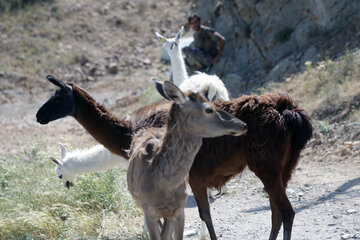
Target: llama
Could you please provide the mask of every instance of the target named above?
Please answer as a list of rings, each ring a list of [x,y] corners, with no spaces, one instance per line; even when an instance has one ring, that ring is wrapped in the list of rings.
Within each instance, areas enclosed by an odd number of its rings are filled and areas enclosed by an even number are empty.
[[[164,46],[171,58],[174,79],[174,83],[179,86],[183,91],[190,90],[195,91],[199,91],[211,101],[213,101],[218,98],[225,100],[229,100],[228,93],[222,81],[218,77],[214,75],[210,75],[203,73],[198,73],[194,75],[189,78],[186,71],[185,65],[181,51],[179,47],[180,38],[183,31],[183,26],[180,30],[174,39],[167,39],[163,37],[157,33],[155,34],[162,40],[160,41],[165,41]],[[87,151],[84,151],[78,156],[82,158],[77,160],[77,153],[71,154],[73,163],[78,161],[85,165],[87,160],[91,165],[95,162],[92,158],[93,154],[89,151],[89,157],[88,161],[86,155]],[[108,156],[113,157],[112,153],[105,148],[99,147],[100,151],[104,156]],[[74,182],[73,181],[75,176],[72,176],[68,182],[68,186],[73,186]],[[63,181],[66,186],[67,179],[63,173]],[[92,171],[97,171],[97,169],[93,167]],[[106,157],[102,162],[107,161]],[[115,162],[113,166],[116,166],[116,160]],[[96,165],[100,167],[102,165]]]
[[[187,197],[186,190],[186,178],[192,165],[195,156],[202,144],[202,137],[214,137],[224,135],[240,136],[246,132],[246,124],[224,111],[215,110],[199,93],[188,92],[186,96],[176,85],[166,80],[164,83],[156,82],[157,89],[165,98],[173,102],[170,108],[167,123],[163,128],[149,128],[141,130],[134,135],[130,151],[129,167],[127,174],[128,189],[135,200],[143,210],[151,239],[157,239],[170,240],[173,232],[175,240],[183,239],[184,219],[184,209]],[[165,218],[162,232],[158,226],[159,218]]]
[[[128,161],[118,155],[112,153],[108,150],[102,145],[97,145],[89,149],[83,150],[77,150],[69,152],[66,149],[61,143],[60,145],[61,159],[59,160],[51,156],[48,158],[56,164],[55,168],[55,172],[58,177],[63,181],[65,187],[69,188],[74,185],[74,181],[76,176],[80,174],[92,172],[106,170],[118,166],[124,168],[128,168]]]
[[[278,93],[271,94],[243,96],[229,101],[218,100],[214,103],[217,108],[225,111],[242,120],[247,124],[248,130],[246,134],[238,137],[226,136],[211,138],[205,138],[190,170],[189,177],[189,183],[197,203],[200,217],[206,224],[212,240],[217,239],[211,216],[207,188],[220,188],[234,176],[242,172],[247,165],[264,184],[264,188],[269,196],[272,215],[270,240],[275,240],[283,223],[284,240],[290,240],[293,221],[295,213],[285,191],[288,182],[299,160],[300,153],[312,135],[312,127],[310,119],[304,110],[298,107],[289,97]],[[133,134],[144,128],[155,127],[161,127],[165,124],[171,105],[168,101],[162,101],[140,109],[133,113],[128,120],[124,121],[114,116],[103,106],[98,103],[84,90],[71,83],[67,84],[49,75],[48,80],[59,87],[55,93],[37,112],[37,121],[41,124],[46,124],[57,119],[67,116],[73,116],[98,141],[113,152],[127,158],[126,150],[129,149]]]
[[[159,40],[164,43],[163,47],[167,52],[170,57],[173,81],[182,91],[192,90],[190,91],[198,91],[210,101],[213,102],[218,98],[224,100],[229,101],[229,94],[222,81],[215,75],[211,75],[204,73],[199,72],[193,75],[189,79],[186,69],[185,63],[182,54],[180,46],[180,41],[181,35],[183,31],[183,25],[180,30],[174,38],[168,39],[155,32],[156,35]]]

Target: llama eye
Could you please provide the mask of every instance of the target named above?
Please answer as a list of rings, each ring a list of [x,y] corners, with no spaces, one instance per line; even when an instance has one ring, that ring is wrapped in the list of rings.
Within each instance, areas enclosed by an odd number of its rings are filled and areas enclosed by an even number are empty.
[[[172,43],[170,47],[170,49],[171,51],[174,45],[177,46],[178,46],[177,43]]]
[[[214,112],[214,110],[210,108],[206,108],[205,111],[205,112],[209,114],[213,114]]]

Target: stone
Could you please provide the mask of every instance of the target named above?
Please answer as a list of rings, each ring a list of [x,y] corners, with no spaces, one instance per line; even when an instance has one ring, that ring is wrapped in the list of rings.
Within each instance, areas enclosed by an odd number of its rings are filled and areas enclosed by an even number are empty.
[[[309,43],[310,37],[309,39],[310,31],[310,26],[306,23],[307,24],[302,24],[297,27],[294,31],[293,35],[294,35],[296,43],[298,48],[301,49],[305,48]]]
[[[223,77],[222,80],[224,82],[225,86],[229,92],[230,97],[235,98],[239,97],[241,94],[240,95],[237,93],[241,93],[244,92],[244,88],[246,88],[246,84],[241,77],[241,76],[234,73],[230,73]]]
[[[110,63],[108,67],[108,69],[109,73],[114,74],[116,74],[118,71],[118,65],[115,63]]]
[[[191,11],[199,14],[202,19],[203,24],[214,28],[225,36],[226,40],[223,54],[217,66],[213,68],[215,73],[219,73],[221,78],[230,74],[238,75],[248,82],[247,86],[251,89],[268,80],[284,78],[290,73],[305,69],[304,65],[305,61],[317,62],[319,52],[323,53],[324,48],[319,41],[326,41],[325,37],[334,37],[339,29],[358,24],[357,18],[359,10],[358,0],[342,1],[333,0],[301,1],[289,1],[285,0],[271,1],[240,0],[228,1],[221,1],[196,0],[193,5]],[[253,78],[246,78],[247,74],[252,74]],[[240,91],[244,91],[243,87],[236,87]],[[290,56],[296,56],[296,58],[287,58]],[[233,93],[238,96],[241,92]],[[337,49],[337,44],[332,44]]]
[[[317,59],[318,49],[313,45],[311,45],[305,52],[300,61],[300,67],[302,70],[306,68],[305,63],[309,61],[310,62],[315,62]]]
[[[290,57],[284,59],[275,66],[270,72],[267,77],[268,81],[280,81],[282,78],[283,77],[289,74],[295,73],[297,70],[297,69],[294,62],[292,61]]]

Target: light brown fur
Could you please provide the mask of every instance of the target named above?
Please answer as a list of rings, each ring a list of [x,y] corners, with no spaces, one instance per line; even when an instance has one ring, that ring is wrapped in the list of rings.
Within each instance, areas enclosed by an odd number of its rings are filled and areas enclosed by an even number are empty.
[[[226,116],[231,118],[233,122],[222,119],[216,110],[207,103],[197,94],[190,93],[190,97],[185,102],[177,103],[173,103],[170,109],[168,121],[167,125],[162,128],[149,128],[140,130],[133,138],[132,144],[130,150],[130,154],[129,166],[127,174],[128,188],[133,197],[144,212],[145,216],[145,220],[149,231],[151,239],[170,239],[174,231],[174,240],[179,240],[183,238],[184,222],[184,209],[187,197],[186,188],[187,183],[186,179],[196,155],[202,144],[202,137],[220,136],[226,134],[233,134],[240,135],[246,132],[245,124],[228,114]],[[160,218],[164,218],[164,226],[161,233],[157,224]],[[209,133],[209,129],[214,130]]]

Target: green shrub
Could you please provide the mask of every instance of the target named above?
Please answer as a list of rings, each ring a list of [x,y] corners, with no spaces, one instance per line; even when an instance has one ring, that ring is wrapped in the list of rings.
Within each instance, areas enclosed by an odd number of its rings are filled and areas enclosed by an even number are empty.
[[[323,134],[327,134],[327,133],[331,132],[331,127],[329,123],[321,121],[319,121],[318,124],[319,132]]]
[[[106,216],[112,216],[111,221],[112,227],[118,229],[113,239],[134,239],[142,221],[141,212],[126,190],[125,172],[117,169],[78,176],[75,182],[75,186],[69,189],[65,188],[61,180],[56,177],[53,171],[55,165],[48,160],[48,156],[59,154],[55,150],[39,143],[39,139],[34,138],[32,143],[25,147],[22,154],[5,157],[0,156],[0,239],[97,239],[100,233],[105,239],[108,235],[108,230],[103,228],[103,222]]]

